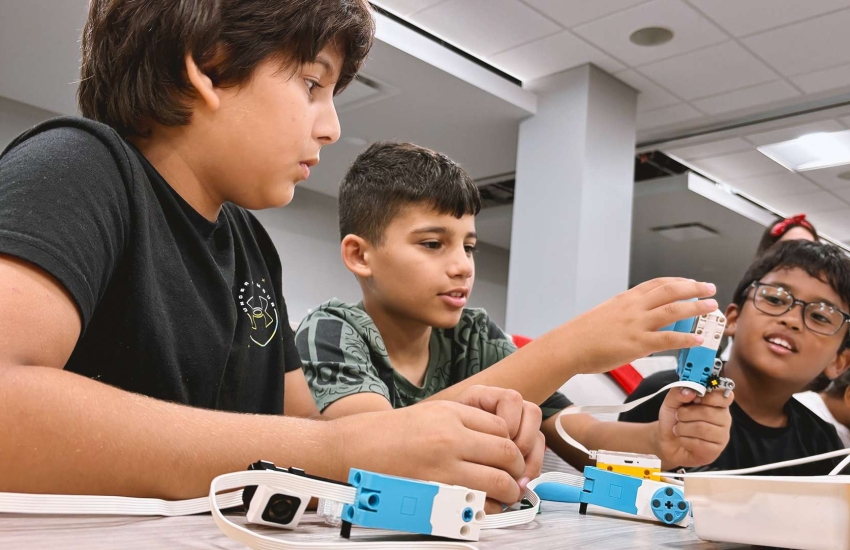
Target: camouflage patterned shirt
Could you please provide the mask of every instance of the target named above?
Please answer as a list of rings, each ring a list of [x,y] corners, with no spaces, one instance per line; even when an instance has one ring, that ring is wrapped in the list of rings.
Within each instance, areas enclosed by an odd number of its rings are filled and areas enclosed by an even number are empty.
[[[367,392],[382,395],[396,408],[412,405],[496,363],[516,351],[516,347],[482,309],[464,309],[459,325],[450,329],[433,329],[430,340],[430,358],[422,387],[415,385],[393,369],[380,333],[361,303],[352,306],[335,299],[320,306],[303,320],[296,333],[296,345],[301,356],[307,382],[320,410],[345,396]],[[570,405],[565,396],[557,392],[540,405],[545,419]]]

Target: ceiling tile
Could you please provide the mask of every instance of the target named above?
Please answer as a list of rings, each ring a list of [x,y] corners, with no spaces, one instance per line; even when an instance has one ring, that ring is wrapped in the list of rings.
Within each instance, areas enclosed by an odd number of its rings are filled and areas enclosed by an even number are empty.
[[[667,89],[686,100],[705,97],[777,79],[774,72],[735,42],[730,41],[719,45],[640,67],[639,71]]]
[[[786,215],[791,215],[799,213],[812,214],[840,210],[848,208],[848,204],[838,198],[830,192],[822,191],[817,192],[797,195],[775,195],[763,197],[755,197]]]
[[[637,107],[638,112],[648,111],[662,107],[672,105],[682,101],[650,80],[634,70],[628,70],[614,74],[615,77],[639,91]]]
[[[408,16],[427,8],[447,0],[371,0],[373,4],[386,9],[400,16]]]
[[[763,175],[788,173],[786,169],[755,150],[747,151],[698,160],[692,163],[709,174],[725,182],[745,179]]]
[[[526,4],[530,5],[551,17],[566,27],[572,27],[628,8],[646,1],[647,0],[594,0],[590,1],[584,0],[525,0]]]
[[[850,64],[847,64],[798,76],[791,79],[794,83],[806,92],[810,94],[850,86]]]
[[[846,116],[846,117],[839,118],[838,120],[848,128],[850,128],[850,116]]]
[[[850,188],[845,188],[841,189],[835,189],[831,192],[840,198],[845,201],[850,202]],[[850,217],[848,220],[848,225],[850,225]]]
[[[560,31],[559,26],[527,6],[515,0],[450,0],[415,14],[410,18],[414,23],[457,46],[479,56],[486,57]]]
[[[756,146],[771,144],[798,138],[809,133],[841,131],[845,128],[835,120],[824,120],[805,124],[792,126],[749,135],[744,138]]]
[[[850,173],[850,165],[843,165],[823,169],[807,171],[802,173],[804,177],[825,189],[832,190],[843,188],[850,188],[850,180],[839,178],[839,174],[846,173]]]
[[[752,145],[744,140],[738,137],[734,138],[671,149],[665,149],[662,151],[666,154],[675,156],[684,160],[693,160],[710,157],[724,155],[730,153],[752,149]]]
[[[850,9],[752,36],[743,40],[746,45],[769,64],[786,76],[794,76],[843,64],[850,62]]]
[[[817,192],[821,190],[814,184],[797,174],[787,172],[783,174],[775,174],[767,176],[761,176],[754,178],[749,178],[727,182],[733,187],[760,200],[767,202],[770,197],[776,196],[795,195]]]
[[[710,115],[734,111],[759,105],[763,105],[801,95],[796,89],[784,80],[775,81],[737,90],[694,101],[691,103],[698,109]]]
[[[701,113],[689,105],[685,104],[680,104],[644,112],[638,113],[636,125],[638,129],[646,129],[659,127],[702,116]]]
[[[736,36],[743,36],[815,16],[831,11],[847,7],[847,0],[688,0],[696,7],[732,34]]]
[[[821,213],[817,213],[807,216],[812,222],[820,234],[824,234],[835,239],[841,240],[850,239],[850,209],[846,208],[844,209]]]
[[[535,79],[588,63],[593,63],[609,73],[622,69],[623,65],[567,31],[500,53],[487,59],[492,64],[524,81]]]
[[[716,26],[680,0],[655,0],[575,28],[575,32],[600,48],[628,64],[634,66],[677,55],[709,45],[721,42],[727,38]],[[628,38],[635,31],[648,26],[658,26],[668,28],[674,32],[674,38],[666,44],[650,47],[635,45]]]

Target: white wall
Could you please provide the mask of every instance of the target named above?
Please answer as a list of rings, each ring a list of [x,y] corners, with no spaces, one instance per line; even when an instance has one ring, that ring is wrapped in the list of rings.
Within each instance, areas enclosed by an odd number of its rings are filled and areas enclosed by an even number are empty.
[[[0,152],[16,137],[24,131],[41,122],[56,116],[54,113],[41,109],[0,96]]]
[[[315,306],[333,297],[346,301],[360,301],[360,289],[354,277],[345,268],[340,258],[336,198],[305,189],[298,189],[292,203],[284,208],[255,212],[273,240],[279,252],[283,268],[283,288],[291,322],[298,322]],[[496,323],[504,325],[507,286],[508,254],[507,250],[480,243],[476,261],[476,280],[469,306],[485,308]]]

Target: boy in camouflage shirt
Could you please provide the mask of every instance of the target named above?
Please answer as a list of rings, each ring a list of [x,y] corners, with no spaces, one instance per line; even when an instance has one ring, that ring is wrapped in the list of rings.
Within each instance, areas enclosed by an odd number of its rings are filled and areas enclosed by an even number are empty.
[[[698,336],[657,331],[674,320],[714,311],[715,300],[680,301],[714,294],[714,286],[682,279],[657,279],[634,288],[542,336],[519,351],[483,310],[465,308],[474,280],[475,216],[482,206],[478,189],[466,173],[446,156],[411,144],[377,143],[357,158],[341,184],[339,201],[342,260],[361,285],[363,301],[354,305],[331,299],[307,316],[297,331],[296,344],[303,361],[307,382],[323,414],[331,418],[410,405],[429,398],[448,399],[469,385],[482,384],[516,390],[527,401],[541,405],[542,413],[529,410],[523,422],[540,422],[548,446],[578,468],[588,459],[560,439],[555,428],[556,414],[571,404],[558,390],[573,374],[600,372],[660,350],[698,345]],[[728,409],[731,400],[717,392],[698,399],[690,390],[670,392],[658,421],[649,425],[597,421],[589,415],[573,415],[562,419],[567,431],[588,448],[657,454],[665,466],[695,466],[712,462],[726,446],[731,422]]]

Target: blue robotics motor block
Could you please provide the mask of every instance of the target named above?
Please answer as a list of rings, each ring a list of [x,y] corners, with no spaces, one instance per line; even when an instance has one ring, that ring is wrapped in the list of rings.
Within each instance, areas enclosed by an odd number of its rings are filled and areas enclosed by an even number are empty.
[[[703,386],[709,391],[722,388],[726,395],[734,388],[734,382],[727,378],[720,377],[722,362],[716,357],[726,324],[726,318],[718,309],[713,312],[699,317],[689,318],[663,328],[662,331],[673,331],[683,333],[694,333],[704,336],[703,344],[693,348],[683,349],[679,351],[677,363],[677,373],[680,380],[694,382]]]
[[[356,490],[355,503],[343,506],[342,520],[352,525],[474,541],[478,540],[484,513],[485,493],[462,487],[396,477],[351,468],[348,481]],[[349,529],[343,526],[343,537]]]
[[[580,498],[580,513],[585,514],[588,505],[594,505],[670,525],[688,526],[690,517],[690,505],[684,498],[680,488],[664,483],[604,470],[589,466],[584,469],[585,482]]]

